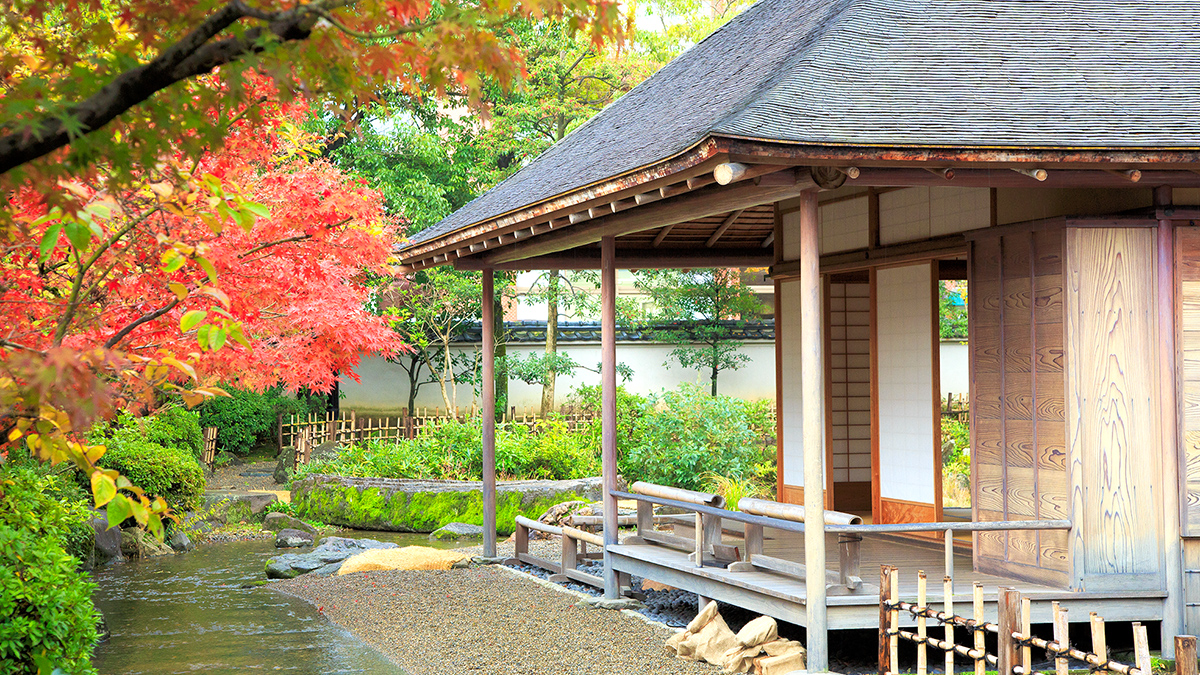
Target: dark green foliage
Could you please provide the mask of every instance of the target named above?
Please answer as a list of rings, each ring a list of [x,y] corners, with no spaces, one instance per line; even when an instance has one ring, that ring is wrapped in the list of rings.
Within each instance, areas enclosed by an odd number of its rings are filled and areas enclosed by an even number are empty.
[[[968,335],[966,297],[966,282],[940,281],[939,290],[940,338],[945,339],[966,339]]]
[[[200,427],[217,427],[217,449],[240,455],[248,454],[258,443],[271,443],[279,414],[289,415],[294,414],[306,415],[316,407],[325,410],[321,401],[298,400],[285,396],[276,388],[262,393],[226,388],[230,396],[216,398],[199,407]]]
[[[635,443],[618,458],[622,475],[630,482],[641,480],[695,490],[705,489],[708,476],[712,474],[734,478],[755,476],[755,465],[767,459],[762,444],[756,442],[755,433],[749,425],[744,402],[735,398],[711,395],[695,385],[685,384],[678,391],[668,392],[650,399]]]
[[[68,554],[64,547],[80,524],[86,524],[89,518],[85,503],[68,501],[54,494],[65,489],[60,478],[43,474],[27,463],[10,462],[0,469],[0,618],[0,672],[20,674],[49,673],[57,667],[66,673],[95,673],[90,664],[91,651],[98,638],[97,628],[98,616],[90,597],[94,586],[78,568],[79,561]]]
[[[205,488],[204,474],[199,462],[188,451],[164,446],[126,434],[113,437],[103,441],[108,449],[98,462],[100,466],[117,470],[151,496],[162,497],[173,510],[188,511],[198,507]]]
[[[198,413],[178,406],[173,406],[159,411],[152,416],[138,419],[135,427],[146,441],[167,447],[186,451],[199,461],[202,457],[203,449],[203,438]]]

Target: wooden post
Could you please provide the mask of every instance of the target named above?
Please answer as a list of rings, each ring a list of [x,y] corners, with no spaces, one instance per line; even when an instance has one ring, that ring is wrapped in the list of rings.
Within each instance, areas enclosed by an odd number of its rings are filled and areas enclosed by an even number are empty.
[[[1053,632],[1054,639],[1060,651],[1065,650],[1069,647],[1069,629],[1068,610],[1061,608],[1058,601],[1052,601]],[[1067,658],[1061,657],[1055,657],[1055,664],[1056,675],[1069,675],[1069,663]]]
[[[495,364],[494,313],[494,272],[489,269],[482,272],[482,442],[483,483],[482,488],[484,541],[483,552],[485,557],[495,557],[497,544],[495,448]]]
[[[806,513],[822,515],[806,520],[804,536],[804,553],[807,572],[805,580],[805,604],[807,612],[807,666],[810,673],[828,672],[828,644],[825,569],[826,564],[824,520],[823,433],[824,373],[822,363],[823,346],[821,304],[823,289],[820,277],[819,260],[818,203],[816,190],[801,193],[800,222],[800,295],[802,406],[802,442],[804,462],[804,504]]]
[[[1180,532],[1180,512],[1179,437],[1177,427],[1178,405],[1176,397],[1178,368],[1175,339],[1175,268],[1174,223],[1170,219],[1159,220],[1157,235],[1157,317],[1159,341],[1159,402],[1162,457],[1161,463],[1164,524],[1164,571],[1167,595],[1164,600],[1160,647],[1164,658],[1171,658],[1174,642],[1170,637],[1184,631],[1184,602],[1181,540],[1175,533]],[[1173,200],[1171,186],[1159,186],[1154,191],[1154,206],[1170,206]]]
[[[1019,632],[1020,621],[1021,599],[1020,592],[1012,588],[1001,588],[998,594],[997,669],[998,675],[1013,675],[1014,669],[1018,664],[1019,658],[1018,644],[1011,635],[1015,632]]]
[[[637,501],[637,533],[640,538],[644,532],[648,532],[654,530],[654,524],[653,503],[642,501]]]
[[[954,576],[954,562],[953,539],[953,530],[946,530],[944,542],[944,557],[945,577],[952,581]]]
[[[1031,601],[1027,598],[1022,598],[1021,603],[1021,634],[1024,640],[1028,640],[1032,636],[1031,625]],[[1027,644],[1023,644],[1021,648],[1021,662],[1025,675],[1032,675],[1032,652],[1031,647]]]
[[[612,494],[616,489],[617,460],[616,445],[617,438],[616,415],[616,282],[615,237],[609,236],[601,239],[601,328],[602,434],[601,445],[602,465],[604,536],[605,548],[603,552],[604,566],[604,590],[606,598],[613,599],[619,597],[619,581],[611,563],[611,554],[607,548],[618,543],[617,499]]]
[[[1132,626],[1134,639],[1135,653],[1135,665],[1143,675],[1151,675],[1151,659],[1148,641],[1147,627],[1139,622],[1134,622]]]
[[[984,631],[978,629],[985,623],[983,590],[981,582],[974,582],[973,587],[973,634],[974,638],[973,643],[974,649],[984,653],[986,645]],[[985,675],[987,662],[981,658],[975,660],[974,675]]]
[[[276,436],[277,442],[277,449],[282,451],[283,447],[283,413],[277,413],[277,432]]]
[[[927,648],[926,639],[928,635],[927,630],[927,620],[923,613],[927,606],[927,576],[923,570],[918,570],[917,621],[917,675],[927,675],[928,671],[927,658]]]
[[[889,666],[892,673],[899,673],[899,651],[898,647],[899,637],[899,609],[893,604],[889,617],[890,632],[889,641]],[[899,601],[899,570],[894,567],[890,568],[888,582],[889,594],[894,604]]]
[[[839,580],[842,585],[848,588],[861,584],[860,573],[860,558],[862,535],[848,533],[839,535],[838,539],[839,547]]]
[[[1188,635],[1177,635],[1174,640],[1174,647],[1176,667],[1175,671],[1176,675],[1198,675],[1197,653],[1196,649],[1197,637]]]
[[[879,632],[878,655],[878,675],[887,675],[890,670],[891,652],[890,631],[891,631],[889,603],[894,601],[890,593],[890,576],[891,566],[881,564],[879,590]]]
[[[952,578],[948,575],[943,578],[944,605],[943,610],[947,617],[954,617],[953,596],[953,585]],[[944,656],[945,664],[945,675],[954,675],[955,665],[954,650],[947,649]],[[951,645],[955,644],[955,627],[954,622],[949,620],[944,623],[944,639],[946,643]]]
[[[748,562],[753,561],[753,556],[763,554],[764,550],[764,530],[762,525],[752,524],[747,523],[744,527],[745,539],[744,541],[745,545],[744,560]]]
[[[1101,663],[1108,662],[1108,652],[1107,648],[1104,621],[1096,612],[1090,612],[1089,619],[1092,642],[1091,652],[1095,654]]]
[[[702,514],[697,511],[694,515],[694,545],[695,567],[702,567],[704,554],[706,528],[704,526]]]

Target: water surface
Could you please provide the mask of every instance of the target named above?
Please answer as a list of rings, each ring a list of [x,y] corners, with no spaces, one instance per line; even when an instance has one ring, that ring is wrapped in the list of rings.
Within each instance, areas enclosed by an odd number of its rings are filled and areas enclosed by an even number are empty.
[[[96,570],[92,575],[99,586],[94,597],[112,635],[95,649],[94,666],[104,675],[202,673],[282,672],[303,675],[355,673],[401,675],[405,672],[364,642],[329,621],[308,603],[264,587],[240,588],[245,583],[263,580],[265,560],[280,553],[269,540],[202,545],[190,553],[141,561],[127,561]],[[393,541],[401,545],[433,545],[426,536],[365,532],[343,534],[354,537]]]

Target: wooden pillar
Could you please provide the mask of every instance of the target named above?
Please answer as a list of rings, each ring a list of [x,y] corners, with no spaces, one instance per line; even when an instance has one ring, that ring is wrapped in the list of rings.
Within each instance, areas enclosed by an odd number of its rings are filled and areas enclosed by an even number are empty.
[[[806,518],[804,537],[805,564],[808,571],[805,581],[807,617],[807,661],[809,673],[828,672],[828,644],[825,572],[826,566],[824,518],[824,503],[822,467],[824,456],[823,432],[824,428],[823,393],[824,371],[822,362],[823,346],[821,307],[822,289],[819,267],[818,207],[817,191],[802,192],[800,215],[801,370],[802,388],[802,435],[804,466],[804,507],[807,514],[822,514],[821,518]]]
[[[1176,329],[1174,224],[1170,219],[1159,220],[1157,236],[1157,309],[1159,340],[1160,396],[1163,501],[1164,509],[1164,568],[1167,594],[1164,603],[1161,631],[1162,658],[1173,658],[1174,636],[1184,632],[1184,599],[1182,563],[1182,545],[1180,537],[1181,504],[1179,500],[1180,472],[1177,389]],[[1170,206],[1172,202],[1171,186],[1161,186],[1154,190],[1154,206]]]
[[[495,557],[497,541],[496,503],[495,444],[495,335],[493,315],[494,309],[494,272],[489,269],[482,271],[482,452],[484,556]]]
[[[604,567],[604,592],[607,599],[619,598],[620,589],[616,571],[612,568],[609,547],[618,543],[618,519],[616,498],[611,494],[616,490],[617,463],[616,440],[616,330],[616,279],[615,238],[610,236],[601,239],[601,327],[602,433],[603,533],[605,548],[603,553]]]

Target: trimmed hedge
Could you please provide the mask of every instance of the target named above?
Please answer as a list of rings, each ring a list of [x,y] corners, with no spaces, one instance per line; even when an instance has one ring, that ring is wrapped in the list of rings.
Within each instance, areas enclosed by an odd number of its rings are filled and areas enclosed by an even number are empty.
[[[167,447],[139,438],[132,438],[122,435],[107,440],[108,449],[98,462],[103,467],[118,470],[149,495],[162,497],[173,510],[186,511],[198,508],[205,488],[204,472],[197,459],[185,450]]]
[[[99,637],[97,627],[99,617],[90,597],[95,586],[78,568],[80,562],[64,549],[73,529],[89,518],[85,503],[56,499],[52,494],[59,489],[59,477],[40,475],[34,468],[11,463],[0,468],[0,617],[0,672],[32,675],[57,669],[67,673],[95,674],[90,662],[91,652]]]

